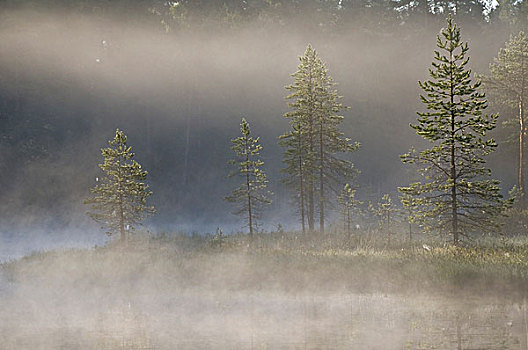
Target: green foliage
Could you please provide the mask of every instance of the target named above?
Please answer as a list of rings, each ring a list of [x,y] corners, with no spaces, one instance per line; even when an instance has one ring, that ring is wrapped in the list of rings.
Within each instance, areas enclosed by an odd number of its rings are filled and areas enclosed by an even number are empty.
[[[375,206],[372,204],[369,205],[369,210],[378,218],[380,227],[385,227],[385,230],[388,235],[393,234],[392,229],[393,225],[397,218],[399,211],[395,206],[390,195],[388,194],[384,194],[381,199]]]
[[[417,208],[416,200],[413,196],[406,194],[402,194],[399,198],[403,208],[400,213],[408,224],[409,240],[412,240],[413,230],[413,223],[417,222],[415,215]]]
[[[447,25],[437,37],[437,48],[430,72],[431,80],[418,83],[425,94],[420,96],[428,111],[419,113],[418,124],[410,126],[422,137],[432,143],[432,147],[419,152],[413,149],[408,153],[401,156],[403,163],[417,164],[424,180],[398,189],[404,194],[415,198],[414,203],[419,209],[414,215],[428,231],[450,232],[456,245],[459,240],[459,234],[466,234],[479,230],[489,231],[497,229],[499,222],[498,218],[503,211],[506,204],[499,192],[499,181],[490,179],[490,170],[486,168],[484,158],[498,146],[492,138],[487,138],[487,133],[495,128],[497,115],[486,115],[482,113],[487,106],[485,95],[479,91],[480,82],[473,83],[471,79],[471,71],[467,68],[469,57],[467,57],[468,45],[460,40],[460,31],[452,18],[448,16]]]
[[[517,32],[528,29],[528,4],[526,1],[508,0],[501,0],[496,10],[498,19],[503,22],[507,24],[511,32]]]
[[[320,217],[320,230],[324,232],[325,206],[330,200],[329,193],[337,194],[342,183],[353,179],[356,172],[351,162],[336,155],[351,152],[359,149],[359,143],[353,143],[338,129],[344,117],[339,114],[343,107],[338,101],[339,97],[333,79],[329,76],[327,68],[310,44],[303,55],[299,57],[300,63],[296,72],[292,74],[294,83],[285,88],[291,92],[286,98],[291,101],[288,105],[292,110],[284,115],[290,122],[292,130],[280,137],[279,144],[286,149],[284,155],[284,162],[286,166],[283,170],[288,176],[285,181],[297,190],[304,229],[304,212],[307,212],[309,230],[314,231],[315,200],[317,195],[318,206]]]
[[[85,204],[89,204],[92,211],[87,214],[107,229],[107,235],[121,233],[121,243],[126,241],[125,230],[131,230],[147,217],[155,212],[154,207],[146,205],[147,199],[152,193],[144,182],[147,175],[139,163],[131,159],[135,156],[126,142],[127,138],[123,132],[117,129],[114,138],[109,141],[109,147],[101,149],[104,159],[104,163],[98,165],[105,174],[98,181],[97,185],[91,189],[92,197],[85,200]]]
[[[502,102],[506,103],[513,107],[517,107],[521,96],[525,93],[528,76],[528,41],[525,33],[521,31],[515,36],[511,36],[508,42],[505,43],[505,47],[500,49],[497,56],[490,65],[490,76],[484,78],[484,85],[493,97],[503,100]]]
[[[360,212],[359,208],[363,203],[355,198],[356,189],[354,189],[347,183],[343,188],[340,194],[337,199],[337,203],[339,204],[340,208],[340,212],[343,218],[344,231],[349,235],[351,234],[351,224],[355,213],[357,217]]]
[[[520,200],[521,196],[520,192],[517,186],[514,186],[509,192],[509,200],[514,204],[505,210],[505,216],[502,221],[502,234],[508,236],[526,235],[528,232],[528,208],[524,205],[522,205]]]
[[[525,137],[527,130],[525,114],[525,99],[528,86],[528,41],[524,32],[520,32],[517,36],[511,36],[509,41],[505,43],[505,48],[501,48],[497,56],[492,64],[490,64],[490,76],[484,78],[485,87],[492,95],[494,104],[498,105],[505,104],[517,112],[511,113],[515,116],[504,121],[503,125],[513,127],[510,133],[509,141],[514,140],[518,145],[517,186],[519,193],[518,201],[523,207],[525,204],[525,168]]]
[[[326,32],[347,26],[359,26],[366,27],[370,31],[389,31],[410,23],[423,25],[423,17],[427,16],[430,20],[435,20],[449,13],[456,14],[459,18],[470,19],[474,22],[485,22],[484,11],[486,3],[481,0],[458,0],[454,2],[445,0],[400,0],[396,1],[378,0],[334,0],[328,1],[266,0],[255,0],[251,1],[239,0],[231,1],[181,0],[164,2],[162,6],[151,5],[150,12],[158,16],[166,31],[193,30],[208,28],[225,28],[232,29],[248,23],[259,24],[270,24],[284,26],[297,23],[293,19],[298,16],[304,19],[304,25]],[[364,21],[369,17],[376,18],[376,21]],[[517,16],[512,11],[511,16]]]
[[[234,214],[241,215],[247,215],[249,232],[252,235],[260,217],[262,206],[271,204],[270,192],[266,190],[268,182],[266,175],[262,168],[264,164],[258,157],[262,147],[259,143],[259,137],[252,138],[249,124],[243,117],[240,130],[242,135],[232,140],[233,145],[231,148],[236,155],[236,159],[231,160],[230,164],[234,165],[238,168],[229,174],[230,177],[237,175],[244,179],[243,183],[224,199],[232,203],[237,203],[240,207]]]

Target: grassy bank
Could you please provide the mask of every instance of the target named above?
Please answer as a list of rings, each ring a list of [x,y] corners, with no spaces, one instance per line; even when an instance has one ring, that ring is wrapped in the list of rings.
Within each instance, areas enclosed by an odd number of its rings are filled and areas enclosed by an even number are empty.
[[[403,238],[392,237],[389,245],[387,238],[376,235],[358,234],[350,238],[336,234],[323,236],[313,235],[304,236],[297,233],[257,234],[251,241],[247,235],[160,235],[152,237],[135,237],[125,249],[115,244],[90,249],[58,251],[36,253],[2,265],[2,270],[8,281],[19,284],[40,286],[51,283],[58,288],[72,288],[83,290],[94,288],[117,293],[125,286],[127,290],[155,289],[175,291],[196,288],[221,291],[246,291],[251,290],[322,293],[366,292],[408,293],[467,291],[477,293],[524,293],[528,288],[528,239],[488,239],[458,247],[451,246],[431,239],[410,242]]]

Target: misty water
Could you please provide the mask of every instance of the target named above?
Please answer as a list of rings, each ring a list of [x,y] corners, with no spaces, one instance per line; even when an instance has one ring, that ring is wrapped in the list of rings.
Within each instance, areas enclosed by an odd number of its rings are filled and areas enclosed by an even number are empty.
[[[54,234],[50,235],[47,230],[40,230],[36,229],[30,230],[26,228],[25,230],[15,230],[8,232],[0,232],[0,263],[12,261],[34,253],[42,252],[57,249],[80,248],[90,248],[94,246],[101,245],[108,241],[108,237],[103,236],[98,232],[91,232],[83,229],[82,234],[70,229],[58,231],[54,230]]]
[[[46,300],[35,300],[28,304],[22,303],[14,309],[2,305],[2,317],[11,321],[1,323],[2,349],[263,349],[526,349],[526,303],[512,300],[470,297],[444,297],[420,295],[407,296],[378,294],[296,295],[256,292],[251,294],[190,290],[188,292],[165,296],[138,295],[132,299],[125,299],[103,311],[99,308],[88,310],[73,309],[67,314],[56,314]],[[36,311],[48,310],[48,314]]]
[[[237,185],[228,177],[231,139],[237,135],[241,116],[246,117],[263,143],[262,155],[275,197],[269,209],[262,214],[264,230],[299,230],[299,221],[292,196],[281,183],[283,151],[276,139],[288,130],[286,89],[308,43],[313,45],[327,64],[348,109],[344,111],[343,132],[363,148],[349,158],[361,172],[357,178],[358,198],[367,204],[415,179],[398,157],[421,142],[408,124],[416,122],[416,110],[422,110],[417,81],[427,79],[436,37],[445,20],[417,17],[407,24],[397,21],[378,33],[379,16],[376,12],[327,28],[299,12],[296,19],[286,13],[287,25],[250,23],[228,30],[191,29],[187,32],[165,32],[151,10],[140,12],[139,20],[123,9],[108,12],[85,1],[79,12],[62,8],[21,7],[9,0],[7,10],[0,12],[0,198],[0,350],[139,349],[528,349],[527,301],[495,284],[493,296],[467,291],[459,285],[448,291],[400,291],[398,287],[363,292],[360,278],[344,268],[352,283],[336,287],[339,277],[328,271],[344,260],[324,260],[329,265],[318,265],[312,281],[293,267],[280,251],[269,259],[270,269],[254,268],[262,260],[236,256],[161,246],[144,255],[114,256],[97,255],[111,239],[94,223],[87,224],[86,207],[82,203],[100,175],[101,151],[116,128],[125,129],[139,161],[147,170],[157,214],[141,228],[159,235],[163,232],[236,233],[245,228],[223,199]],[[460,18],[464,37],[470,41],[471,65],[475,73],[483,74],[510,34],[506,23],[487,26]],[[502,146],[490,162],[494,175],[503,181],[504,194],[515,182],[515,154]],[[338,210],[328,210],[328,225],[338,223]],[[173,253],[165,260],[156,258],[169,250]],[[352,5],[354,1],[339,1],[339,6]],[[159,9],[172,2],[158,1]]]

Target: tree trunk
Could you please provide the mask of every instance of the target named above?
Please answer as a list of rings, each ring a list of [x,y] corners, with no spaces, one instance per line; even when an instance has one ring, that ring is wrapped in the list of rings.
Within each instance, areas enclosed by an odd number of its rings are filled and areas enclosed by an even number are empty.
[[[410,219],[409,220],[409,240],[411,243],[412,239],[412,223]],[[409,218],[410,218],[412,214],[410,210],[409,213]]]
[[[122,180],[121,167],[121,156],[119,156],[118,159],[118,172],[119,186],[118,191],[119,189],[118,204],[119,217],[120,239],[120,243],[123,245],[127,244],[126,243],[126,236],[124,224],[124,217],[123,198],[123,194],[124,190],[122,187],[122,183],[121,178]],[[124,146],[125,150],[126,148],[126,143]]]
[[[450,156],[450,179],[452,183],[451,194],[452,216],[452,227],[453,241],[454,245],[457,245],[459,241],[458,230],[458,213],[457,202],[456,173],[455,150],[455,111],[451,108],[451,116],[450,131],[451,135]],[[453,80],[454,82],[453,71],[451,66],[450,81],[450,101],[452,107],[454,104],[454,98],[455,94]],[[450,52],[450,62],[453,62],[453,52]]]
[[[324,219],[325,221],[324,204],[325,195],[324,192],[324,163],[323,140],[323,125],[322,118],[320,118],[319,143],[319,156],[320,160],[319,173],[319,181],[320,179],[319,188],[320,186],[319,193],[319,198],[320,220],[320,233],[324,235]]]
[[[458,231],[458,216],[457,203],[456,180],[456,174],[455,151],[455,116],[453,111],[451,111],[451,150],[450,160],[451,164],[450,175],[450,179],[452,182],[451,194],[452,214],[452,226],[453,242],[456,246],[459,242]],[[453,92],[453,87],[451,87],[451,98],[452,104],[454,99]]]
[[[308,221],[309,231],[312,232],[314,231],[315,216],[314,193],[314,181],[313,158],[314,142],[313,138],[314,132],[313,128],[314,118],[313,111],[314,113],[313,101],[310,103],[309,110],[308,120],[309,124],[309,160],[310,162],[308,172],[307,194],[308,198]],[[310,98],[313,98],[313,82],[312,71],[310,71],[309,82],[309,94]]]
[[[390,234],[391,236],[390,229],[390,210],[391,209],[387,210],[387,232],[388,240],[388,244],[390,244],[390,237],[391,239]]]
[[[348,239],[350,239],[350,208],[347,206],[346,210],[344,210],[345,218],[346,218],[345,225],[346,225],[345,230],[347,234]]]
[[[120,229],[120,240],[121,244],[125,245],[126,243],[126,237],[124,223],[124,218],[123,199],[122,194],[120,194],[119,197],[119,209]]]
[[[351,237],[351,224],[350,211],[350,207],[347,206],[347,233],[349,241]]]
[[[184,155],[183,175],[182,178],[182,188],[184,188],[187,186],[188,170],[188,164],[190,145],[190,118],[188,115],[186,118],[185,144]]]
[[[247,136],[246,135],[245,145],[246,151],[245,149],[246,155],[246,182],[247,190],[248,212],[248,221],[250,238],[254,237],[253,236],[252,210],[251,203],[251,197],[250,178],[249,171],[250,173],[249,164],[249,148]]]
[[[308,221],[309,231],[312,232],[314,231],[314,225],[315,221],[314,216],[315,216],[314,195],[314,184],[313,177],[314,173],[313,168],[313,164],[310,164],[308,175],[307,191],[308,199]],[[312,125],[310,125],[310,142],[309,146],[310,158],[313,154],[313,134]]]
[[[301,133],[301,128],[299,124],[298,135],[298,140],[299,162],[299,174],[300,196],[300,209],[302,228],[302,233],[305,234],[305,214],[304,193],[304,186],[303,181],[304,183],[303,164],[302,150]]]
[[[523,208],[525,205],[525,197],[524,174],[524,156],[525,130],[523,112],[523,97],[521,94],[519,101],[519,149],[518,172],[519,201],[520,204]]]

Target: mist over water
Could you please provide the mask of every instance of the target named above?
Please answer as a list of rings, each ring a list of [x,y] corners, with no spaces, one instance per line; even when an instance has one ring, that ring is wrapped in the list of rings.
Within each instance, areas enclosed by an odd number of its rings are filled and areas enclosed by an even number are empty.
[[[374,268],[369,277],[346,272],[335,266],[320,265],[319,270],[309,261],[297,262],[295,257],[277,255],[271,259],[259,254],[234,253],[228,250],[208,249],[204,251],[184,245],[164,245],[152,241],[125,252],[117,249],[79,250],[40,254],[7,267],[4,271],[0,285],[0,338],[5,349],[46,349],[69,348],[96,349],[233,349],[277,348],[286,349],[397,349],[472,348],[495,349],[526,348],[526,303],[516,294],[489,295],[467,292],[448,293],[430,290],[423,286],[410,291],[390,292],[394,278],[389,279]],[[383,286],[378,292],[369,289],[368,284]],[[400,285],[417,281],[399,281]]]
[[[426,21],[422,25],[375,33],[363,24],[379,20],[366,16],[337,30],[314,29],[305,18],[293,17],[283,26],[246,23],[237,29],[197,30],[165,33],[157,18],[139,20],[127,14],[13,8],[0,12],[0,300],[0,349],[453,349],[470,348],[493,349],[528,348],[525,285],[517,286],[515,278],[481,286],[473,279],[461,282],[446,262],[438,276],[456,276],[438,291],[420,273],[430,252],[419,244],[391,251],[383,236],[379,247],[370,241],[371,230],[362,228],[353,234],[356,244],[337,245],[337,209],[328,212],[329,235],[319,238],[330,246],[320,248],[314,238],[293,232],[300,227],[291,193],[280,183],[283,151],[276,141],[288,129],[286,91],[306,46],[311,43],[327,65],[345,104],[343,134],[363,147],[348,157],[361,172],[357,178],[357,198],[368,202],[414,180],[414,175],[400,162],[399,155],[422,142],[410,127],[421,107],[417,82],[427,78],[436,36],[444,22]],[[125,131],[138,161],[147,172],[157,214],[138,227],[131,246],[123,250],[84,214],[89,209],[82,203],[100,175],[101,153],[117,127]],[[237,136],[242,116],[250,122],[253,135],[261,137],[262,154],[274,202],[263,214],[260,238],[277,235],[269,245],[249,242],[246,236],[235,236],[246,229],[223,198],[238,184],[228,177],[231,139]],[[462,36],[469,44],[473,72],[482,74],[508,36],[505,26],[479,26],[461,19]],[[506,190],[515,182],[511,152],[501,146],[489,163],[495,177],[501,179]],[[418,257],[415,268],[406,259],[407,249]],[[364,266],[349,266],[352,256]],[[445,244],[435,242],[433,248],[444,249]],[[226,244],[225,236],[238,237]]]
[[[99,231],[81,230],[77,232],[73,228],[69,228],[62,231],[44,229],[40,231],[36,230],[11,232],[0,232],[0,263],[14,260],[33,253],[54,250],[61,250],[73,248],[91,248],[97,245],[102,245],[109,241],[109,238],[102,235]]]

